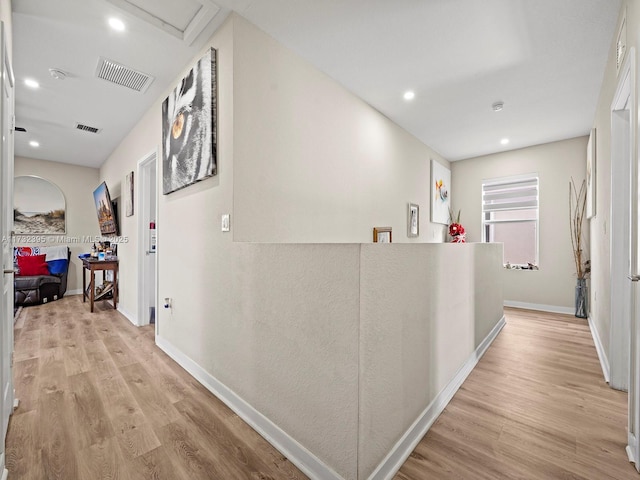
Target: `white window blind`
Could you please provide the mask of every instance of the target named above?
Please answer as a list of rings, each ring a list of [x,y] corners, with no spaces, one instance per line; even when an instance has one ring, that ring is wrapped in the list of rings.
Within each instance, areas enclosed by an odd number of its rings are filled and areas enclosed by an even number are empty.
[[[517,177],[508,177],[482,181],[483,242],[499,242],[504,244],[504,263],[516,265],[538,264],[538,229],[539,195],[539,179],[536,173]]]

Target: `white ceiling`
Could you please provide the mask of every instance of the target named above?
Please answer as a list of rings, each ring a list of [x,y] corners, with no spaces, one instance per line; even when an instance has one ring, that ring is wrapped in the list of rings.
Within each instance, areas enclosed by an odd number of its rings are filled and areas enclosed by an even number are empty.
[[[455,160],[588,134],[592,123],[607,57],[616,25],[621,0],[290,0],[138,0],[13,0],[14,54],[17,123],[29,132],[16,134],[16,155],[97,167],[101,165],[137,121],[188,64],[232,9],[240,13],[450,160]],[[102,56],[156,77],[146,93],[139,93],[95,78],[96,61]],[[128,27],[124,33],[112,32],[105,23],[108,16],[120,16]],[[103,129],[98,135],[75,130],[76,121]],[[49,77],[48,68],[60,68],[69,74],[64,82]],[[26,76],[40,80],[41,89],[32,91],[22,84]],[[401,97],[406,90],[414,90],[417,98],[408,103]],[[498,100],[505,103],[504,111],[495,114],[490,106]],[[42,144],[36,150],[27,144],[31,138]],[[511,140],[506,147],[499,143],[505,136]]]

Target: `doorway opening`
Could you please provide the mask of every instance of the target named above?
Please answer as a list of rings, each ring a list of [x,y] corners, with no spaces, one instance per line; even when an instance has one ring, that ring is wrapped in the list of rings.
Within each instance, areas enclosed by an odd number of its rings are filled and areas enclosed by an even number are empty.
[[[138,203],[138,287],[138,324],[141,326],[155,323],[155,333],[158,333],[157,311],[158,297],[157,293],[158,283],[157,273],[158,269],[157,230],[157,167],[157,151],[153,151],[138,162]]]

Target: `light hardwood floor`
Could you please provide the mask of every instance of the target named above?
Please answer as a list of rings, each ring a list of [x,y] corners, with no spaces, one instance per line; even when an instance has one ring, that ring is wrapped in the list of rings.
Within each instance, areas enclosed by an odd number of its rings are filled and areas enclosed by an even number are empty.
[[[23,309],[15,326],[15,386],[20,405],[11,418],[7,440],[6,461],[10,480],[27,479],[94,480],[181,479],[306,479],[302,473],[237,416],[153,344],[153,327],[136,328],[117,312],[100,303],[96,304],[96,313],[89,313],[88,304],[82,305],[81,296],[73,296],[45,305]]]
[[[99,303],[93,315],[76,295],[47,305],[25,308],[16,323],[15,378],[20,405],[11,418],[7,444],[9,479],[62,479],[66,480],[131,479],[220,479],[302,479],[307,478],[239,418],[154,345],[152,327],[136,328],[114,311]],[[611,390],[604,381],[586,321],[569,316],[506,309],[507,325],[395,478],[399,480],[498,479],[640,479],[624,453],[626,435],[626,394]]]

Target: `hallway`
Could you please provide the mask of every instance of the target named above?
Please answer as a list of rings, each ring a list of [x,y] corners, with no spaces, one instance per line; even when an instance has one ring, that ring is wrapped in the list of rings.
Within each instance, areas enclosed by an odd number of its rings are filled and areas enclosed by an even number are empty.
[[[99,304],[92,315],[77,295],[46,305],[23,309],[15,327],[15,386],[20,403],[11,420],[8,437],[7,463],[11,479],[79,479],[303,479],[307,477],[153,344],[153,327],[135,328],[117,312]],[[611,390],[604,382],[587,323],[572,316],[506,309],[507,325],[395,478],[399,480],[446,479],[639,479],[625,452],[627,394]]]
[[[587,322],[574,316],[505,308],[506,325],[447,407],[402,467],[395,480],[452,479],[516,479],[539,480],[562,479],[619,480],[640,478],[626,455],[627,394],[610,389],[605,382]]]

